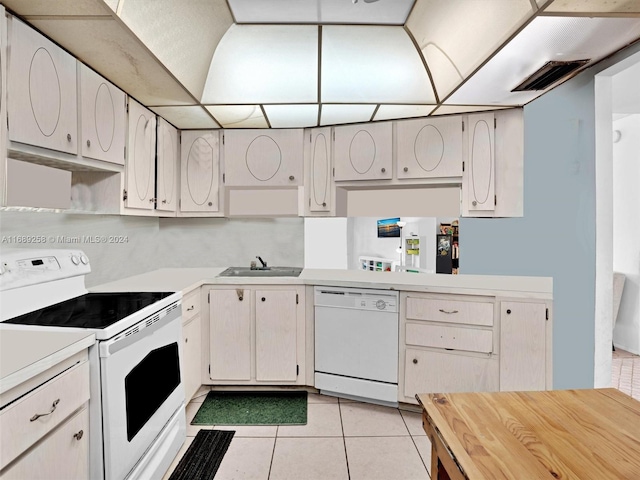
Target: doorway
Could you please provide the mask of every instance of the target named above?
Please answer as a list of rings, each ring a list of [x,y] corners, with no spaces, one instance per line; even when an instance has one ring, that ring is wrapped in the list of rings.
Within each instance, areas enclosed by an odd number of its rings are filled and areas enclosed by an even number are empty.
[[[637,216],[640,209],[640,193],[637,187],[640,182],[640,95],[637,87],[640,83],[640,52],[629,57],[596,75],[595,80],[596,160],[596,284],[594,382],[595,388],[611,386],[612,382],[612,344],[617,343],[620,347],[633,353],[640,353],[640,221]],[[626,275],[625,285],[614,330],[614,271]]]

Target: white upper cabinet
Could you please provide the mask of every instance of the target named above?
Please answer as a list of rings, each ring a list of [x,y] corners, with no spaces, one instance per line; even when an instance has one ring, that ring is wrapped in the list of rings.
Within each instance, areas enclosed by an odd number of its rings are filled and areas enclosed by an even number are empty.
[[[310,129],[305,131],[305,189],[307,200],[307,206],[309,213],[331,212],[333,206],[334,186],[332,175],[331,138],[331,127]]]
[[[156,190],[157,194],[156,207],[157,211],[176,212],[178,203],[178,177],[180,161],[179,131],[163,119],[159,117],[157,128],[157,165]]]
[[[465,148],[465,167],[462,186],[462,216],[483,217],[523,217],[524,149],[524,128],[523,109],[517,108],[497,111],[491,114],[477,115],[469,115],[469,127],[465,133],[468,137],[464,144]]]
[[[181,131],[181,203],[180,212],[219,212],[219,175],[220,157],[219,132],[215,130],[207,131]]]
[[[468,115],[468,131],[467,152],[463,177],[463,191],[467,193],[463,197],[464,207],[471,214],[476,211],[495,211],[495,118],[494,113]]]
[[[463,137],[462,116],[451,116],[413,120],[397,121],[396,126],[397,162],[396,178],[401,179],[456,177],[462,176],[462,147]]]
[[[10,29],[10,51],[8,89],[9,140],[73,154],[77,154],[77,101],[76,60],[60,48],[44,37],[15,18],[11,18]]]
[[[155,162],[156,140],[156,115],[130,98],[129,103],[129,115],[125,186],[126,194],[125,207],[149,210],[153,210],[155,206]]]
[[[303,129],[288,129],[286,130],[229,130],[224,132],[224,168],[226,177],[225,186],[297,186],[302,185],[303,165]]]
[[[126,122],[126,94],[83,64],[78,63],[80,75],[80,94],[81,130],[82,134],[81,143],[82,156],[124,165],[125,154]]]
[[[334,147],[335,181],[392,179],[392,122],[382,122],[334,127]]]

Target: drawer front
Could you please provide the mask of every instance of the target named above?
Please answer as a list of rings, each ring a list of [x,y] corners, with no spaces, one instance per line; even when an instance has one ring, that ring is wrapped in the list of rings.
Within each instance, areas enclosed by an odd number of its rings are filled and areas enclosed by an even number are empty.
[[[189,293],[183,297],[182,310],[182,318],[183,322],[190,319],[196,315],[200,313],[201,307],[200,288],[197,289]]]
[[[493,332],[490,330],[484,330],[473,328],[467,328],[443,326],[439,325],[413,324],[406,324],[406,344],[411,345],[478,352],[485,353],[491,353],[493,350]]]
[[[451,323],[489,326],[493,326],[493,317],[494,307],[493,303],[473,302],[469,301],[451,300],[430,299],[408,296],[406,302],[406,319],[424,320]]]
[[[0,470],[46,434],[52,430],[83,404],[88,401],[90,396],[89,385],[89,362],[83,362],[57,377],[47,382],[3,410],[0,417]],[[49,414],[36,419],[31,421],[36,414]]]
[[[499,366],[497,357],[475,357],[466,355],[407,349],[405,353],[405,374],[404,393],[406,397],[414,398],[417,393],[440,393],[498,391],[499,387]]]
[[[33,480],[49,480],[54,479],[77,480],[85,480],[89,478],[88,450],[89,442],[89,415],[88,408],[84,408],[73,417],[63,424],[27,454],[0,474],[0,480],[26,479]]]

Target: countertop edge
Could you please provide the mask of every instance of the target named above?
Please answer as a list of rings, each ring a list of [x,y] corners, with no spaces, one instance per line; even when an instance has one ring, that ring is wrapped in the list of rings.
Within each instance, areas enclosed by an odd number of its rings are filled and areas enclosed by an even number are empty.
[[[54,352],[27,366],[8,375],[0,380],[0,394],[7,392],[15,387],[44,372],[50,368],[79,352],[90,347],[95,344],[95,334],[88,334],[87,336],[66,346]]]

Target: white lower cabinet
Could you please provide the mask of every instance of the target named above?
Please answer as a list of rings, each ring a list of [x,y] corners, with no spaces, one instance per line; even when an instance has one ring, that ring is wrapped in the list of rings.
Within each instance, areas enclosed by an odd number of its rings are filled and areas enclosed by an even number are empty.
[[[499,391],[499,367],[497,357],[492,355],[482,356],[473,356],[456,352],[442,352],[412,349],[407,349],[405,353],[405,369],[404,396],[414,399],[412,403],[416,403],[415,398],[416,393],[440,393],[486,391]]]
[[[26,479],[33,480],[49,480],[53,479],[76,480],[86,480],[89,476],[88,450],[89,444],[89,412],[87,406],[62,425],[49,436],[44,439],[25,455],[0,474],[1,480],[22,480]],[[13,433],[19,435],[18,431]]]
[[[305,384],[304,365],[305,340],[304,287],[292,286],[283,287],[250,286],[236,286],[229,288],[211,289],[209,293],[210,369],[210,379],[219,384]]]
[[[547,356],[547,350],[551,350],[552,346],[547,344],[548,328],[550,328],[546,304],[529,302],[503,301],[500,308],[501,330],[500,350],[501,354],[500,373],[501,390],[506,391],[529,390],[543,390],[552,386],[547,384],[547,371],[551,366],[550,357]]]

